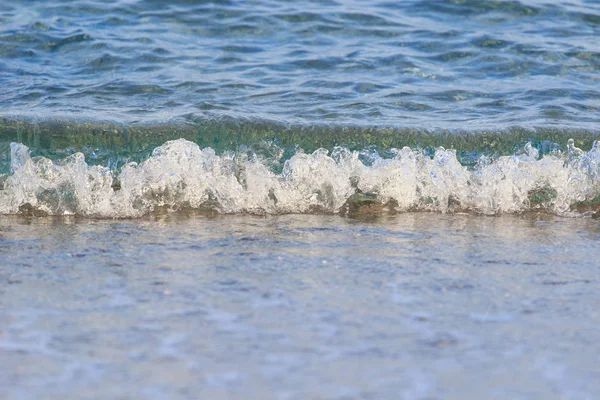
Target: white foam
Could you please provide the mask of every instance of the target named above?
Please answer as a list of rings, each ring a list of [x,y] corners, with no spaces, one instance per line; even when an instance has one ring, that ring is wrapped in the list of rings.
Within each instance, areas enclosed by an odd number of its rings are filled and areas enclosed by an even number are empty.
[[[568,214],[575,203],[596,198],[600,193],[600,146],[597,142],[589,152],[570,151],[545,156],[539,160],[538,151],[528,143],[521,154],[500,157],[492,161],[482,156],[476,168],[468,168],[460,164],[454,151],[438,148],[432,158],[407,147],[394,151],[394,157],[385,159],[375,155],[367,166],[360,159],[360,153],[337,147],[330,153],[322,148],[311,154],[298,153],[285,162],[281,173],[277,174],[269,166],[273,161],[238,153],[217,154],[210,148],[201,149],[194,143],[181,139],[168,142],[154,150],[152,156],[139,164],[132,163],[123,167],[118,175],[104,167],[87,165],[82,153],[74,154],[59,162],[40,157],[30,158],[28,148],[21,144],[11,143],[11,171],[0,193],[0,214],[18,214],[23,207],[50,215],[80,214],[85,216],[114,218],[139,217],[160,208],[177,209],[184,207],[215,210],[224,213],[305,213],[317,210],[336,213],[357,190],[376,194],[382,203],[392,204],[397,211],[420,210],[444,212],[460,210],[486,214],[521,212],[539,208],[558,214]],[[121,185],[119,191],[112,188],[117,179]]]

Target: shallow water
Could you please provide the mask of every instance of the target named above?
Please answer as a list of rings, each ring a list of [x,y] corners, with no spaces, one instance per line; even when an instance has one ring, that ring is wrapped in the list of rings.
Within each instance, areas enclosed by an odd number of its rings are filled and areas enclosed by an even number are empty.
[[[433,1],[368,1],[316,1],[299,3],[286,1],[179,1],[127,0],[35,1],[7,1],[0,5],[0,105],[2,115],[48,117],[65,116],[128,122],[189,117],[224,116],[273,119],[285,122],[410,126],[422,128],[498,129],[510,126],[566,126],[597,130],[600,94],[598,76],[600,69],[600,7],[596,1],[489,1],[469,0]]]
[[[384,2],[327,1],[298,4],[285,1],[251,2],[158,2],[150,0],[81,1],[66,4],[52,1],[18,1],[0,6],[0,116],[0,214],[69,215],[116,218],[143,216],[165,207],[215,210],[225,213],[339,213],[355,193],[367,193],[396,211],[464,211],[485,214],[543,211],[561,215],[596,210],[600,206],[599,53],[600,6],[596,2],[492,1],[465,0]]]
[[[414,213],[360,220],[331,216],[208,216],[178,213],[121,221],[9,217],[0,218],[0,327],[0,394],[8,399],[35,398],[136,398],[393,399],[550,399],[591,399],[600,391],[599,328],[600,225],[593,219],[567,219],[536,214],[520,217],[483,217]]]
[[[543,210],[560,215],[597,209],[600,204],[600,152],[599,135],[600,7],[596,2],[494,1],[463,0],[383,2],[328,1],[298,4],[286,1],[248,2],[159,2],[148,0],[81,1],[66,3],[51,1],[14,1],[0,6],[0,153],[0,214],[81,215],[96,217],[140,217],[163,207],[217,210],[226,213],[338,213],[356,191],[375,195],[380,204],[394,204],[394,211],[435,210],[494,214]]]
[[[600,274],[600,5],[595,1],[396,1],[291,1],[20,0],[0,3],[0,398],[238,399],[593,399],[600,393],[600,296],[597,292]]]

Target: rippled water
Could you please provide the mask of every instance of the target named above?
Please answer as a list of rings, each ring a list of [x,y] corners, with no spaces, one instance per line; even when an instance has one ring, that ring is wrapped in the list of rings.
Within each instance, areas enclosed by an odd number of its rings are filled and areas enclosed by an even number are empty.
[[[600,4],[596,1],[322,1],[300,2],[284,1],[25,0],[0,2],[0,398],[379,399],[594,399],[600,392],[598,286],[600,274]]]
[[[436,1],[329,1],[299,2],[277,1],[178,1],[128,0],[98,1],[91,0],[67,2],[41,1],[13,1],[0,4],[0,112],[5,115],[49,117],[70,116],[125,122],[168,119],[185,116],[218,116],[249,117],[289,122],[460,128],[503,128],[509,126],[575,126],[596,131],[600,120],[600,6],[595,1],[490,1],[468,0]]]

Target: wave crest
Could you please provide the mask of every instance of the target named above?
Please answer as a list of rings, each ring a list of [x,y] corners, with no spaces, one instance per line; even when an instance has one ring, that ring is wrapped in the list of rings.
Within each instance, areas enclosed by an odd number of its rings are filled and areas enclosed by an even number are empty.
[[[352,151],[338,146],[331,151],[320,149],[310,154],[299,152],[277,167],[281,154],[266,159],[252,153],[226,152],[218,156],[212,148],[204,148],[184,139],[170,141],[155,149],[150,157],[139,163],[128,163],[117,173],[105,167],[87,165],[83,153],[76,153],[57,163],[43,157],[30,157],[28,148],[24,144],[11,143],[11,173],[3,178],[3,188],[0,192],[0,214],[81,215],[92,217],[117,218],[139,217],[161,209],[176,210],[186,208],[231,213],[271,214],[321,212],[332,213],[348,213],[365,210],[457,212],[462,211],[486,214],[515,213],[533,210],[542,210],[562,215],[596,207],[600,198],[600,144],[596,141],[591,150],[585,153],[571,145],[566,153],[557,152],[539,158],[537,150],[528,144],[518,154],[490,159],[482,156],[474,168],[461,165],[454,150],[438,148],[432,157],[410,148],[392,149],[390,158],[384,158],[375,153]]]

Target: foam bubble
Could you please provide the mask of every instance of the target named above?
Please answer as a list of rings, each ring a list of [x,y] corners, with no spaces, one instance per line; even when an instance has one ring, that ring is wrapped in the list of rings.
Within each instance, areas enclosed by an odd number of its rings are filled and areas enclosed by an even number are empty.
[[[343,212],[348,202],[359,196],[370,196],[369,204],[378,203],[398,212],[416,210],[444,212],[465,211],[486,214],[515,213],[538,209],[562,215],[569,214],[579,204],[596,205],[600,192],[600,146],[597,142],[588,153],[569,146],[567,152],[546,155],[540,159],[537,150],[528,144],[517,154],[491,160],[482,156],[475,167],[468,168],[460,164],[454,150],[438,148],[432,158],[408,147],[392,150],[392,158],[383,158],[374,153],[366,154],[337,147],[331,152],[321,148],[311,154],[297,153],[284,163],[280,173],[276,173],[271,166],[279,160],[264,159],[252,154],[228,152],[218,156],[211,148],[201,148],[193,142],[181,139],[167,142],[154,150],[151,156],[142,162],[125,165],[118,173],[101,166],[89,166],[80,152],[57,162],[41,157],[30,158],[27,146],[11,143],[11,170],[0,193],[0,214],[69,215],[114,218],[138,217],[162,209],[174,210],[188,208],[221,212],[265,214],[323,212],[332,213]]]

